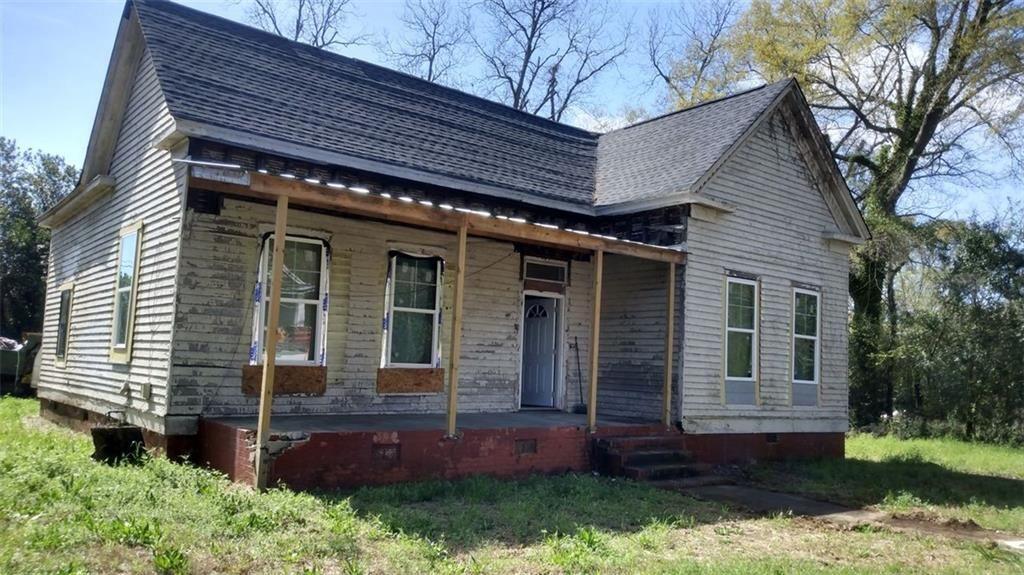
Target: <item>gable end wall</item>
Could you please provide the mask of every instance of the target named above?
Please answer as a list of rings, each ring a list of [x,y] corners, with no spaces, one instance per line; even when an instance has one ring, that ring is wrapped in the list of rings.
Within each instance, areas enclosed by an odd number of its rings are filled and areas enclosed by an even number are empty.
[[[134,80],[108,174],[115,178],[114,191],[52,230],[48,269],[39,396],[102,414],[110,410],[127,409],[129,419],[154,431],[165,432],[163,416],[166,412],[176,272],[179,246],[185,166],[172,163],[172,152],[155,148],[154,142],[173,125],[149,55],[144,53],[134,73]],[[118,366],[109,360],[116,261],[120,228],[140,220],[143,227],[131,364]],[[54,355],[59,307],[59,286],[67,282],[75,282],[66,366],[57,366]],[[143,392],[148,384],[149,397]]]
[[[697,433],[800,432],[841,432],[847,430],[847,361],[848,253],[844,247],[830,246],[822,237],[823,233],[839,231],[798,150],[796,140],[778,112],[759,128],[737,153],[709,181],[702,193],[738,207],[734,213],[720,215],[715,223],[691,218],[688,225],[688,260],[686,268],[685,331],[682,410],[684,430]],[[726,405],[723,398],[724,285],[726,269],[757,275],[761,280],[759,405]],[[793,408],[791,393],[791,301],[793,282],[817,286],[821,289],[821,382],[818,406]]]

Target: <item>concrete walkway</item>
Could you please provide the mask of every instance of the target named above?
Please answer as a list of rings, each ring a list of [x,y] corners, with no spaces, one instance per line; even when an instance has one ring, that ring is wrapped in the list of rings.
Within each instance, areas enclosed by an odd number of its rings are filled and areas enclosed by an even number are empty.
[[[699,499],[708,500],[744,508],[759,514],[791,513],[795,515],[809,517],[848,527],[863,525],[874,525],[902,532],[944,536],[982,543],[994,543],[1007,550],[1024,553],[1024,539],[973,526],[949,525],[923,520],[895,517],[883,512],[850,508],[801,496],[771,491],[745,485],[704,485],[699,486],[676,488],[680,492]],[[665,488],[673,488],[666,484]]]

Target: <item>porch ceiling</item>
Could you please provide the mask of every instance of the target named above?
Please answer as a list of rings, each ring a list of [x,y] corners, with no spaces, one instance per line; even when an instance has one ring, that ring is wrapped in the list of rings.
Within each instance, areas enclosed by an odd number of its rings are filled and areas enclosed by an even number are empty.
[[[214,168],[194,164],[191,171],[190,184],[203,189],[265,200],[287,197],[290,204],[330,210],[404,224],[453,232],[465,227],[469,235],[582,251],[611,253],[670,263],[685,263],[686,255],[683,251],[583,232],[563,229],[551,225],[496,218],[485,212],[457,209],[444,205],[391,197],[360,188],[351,188],[338,184],[300,180],[230,168]]]

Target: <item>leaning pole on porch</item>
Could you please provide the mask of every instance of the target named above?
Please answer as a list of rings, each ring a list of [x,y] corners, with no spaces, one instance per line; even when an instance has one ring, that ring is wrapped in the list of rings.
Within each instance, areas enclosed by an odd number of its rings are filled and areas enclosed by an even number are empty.
[[[591,432],[596,431],[597,406],[597,393],[599,354],[603,264],[604,250],[596,250],[594,253],[592,303],[591,332],[590,343],[589,388],[588,415],[588,427]]]
[[[675,280],[676,266],[675,262],[669,262],[667,275],[666,328],[664,363],[663,412],[662,418],[664,425],[669,426],[671,422],[672,383],[673,366],[674,330],[675,302]]]
[[[273,395],[280,303],[282,287],[282,273],[287,221],[288,197],[280,194],[277,198],[273,250],[267,320],[263,362],[263,369],[256,442],[257,448],[255,460],[256,488],[263,491],[267,485],[269,471],[268,443]]]
[[[458,231],[457,263],[452,311],[451,337],[449,367],[449,379],[447,405],[447,436],[453,438],[456,434],[457,400],[459,362],[461,351],[462,314],[463,292],[465,275],[467,240],[468,230],[467,225],[463,224]]]

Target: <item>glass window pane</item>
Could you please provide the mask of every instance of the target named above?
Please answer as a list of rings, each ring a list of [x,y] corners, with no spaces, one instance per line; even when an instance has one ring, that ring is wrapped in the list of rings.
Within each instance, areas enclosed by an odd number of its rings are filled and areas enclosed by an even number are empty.
[[[436,304],[437,262],[433,259],[421,259],[404,256],[397,256],[394,283],[394,306],[408,308],[428,310],[435,310]]]
[[[119,289],[117,293],[115,314],[116,318],[115,333],[115,345],[123,345],[126,343],[129,317],[130,315],[129,310],[131,291],[130,289]]]
[[[323,244],[286,240],[284,254],[282,276],[282,297],[300,299],[319,300],[321,295],[320,290],[322,254]],[[271,284],[270,279],[274,245],[272,238],[268,243],[268,247],[266,255],[267,289],[266,293],[270,294]]]
[[[818,298],[810,294],[796,293],[795,298],[795,316],[794,327],[795,333],[802,335],[817,336],[817,304]]]
[[[56,342],[57,348],[56,353],[57,357],[62,358],[65,356],[69,319],[71,296],[72,290],[64,290],[60,292],[60,303],[58,323],[57,341]]]
[[[135,268],[135,258],[137,250],[137,232],[134,232],[121,238],[120,251],[120,258],[118,268],[118,287],[127,287],[132,285]]]
[[[433,333],[433,314],[395,311],[391,324],[391,336],[390,363],[420,364],[430,365],[432,357]]]
[[[277,361],[312,361],[316,359],[316,315],[318,311],[318,305],[310,303],[296,303],[282,302],[280,308],[279,327],[278,331],[280,338],[277,344],[276,355]]]
[[[750,284],[732,283],[731,281],[728,285],[728,326],[733,327],[747,329],[754,329],[755,317],[755,286]]]
[[[794,379],[802,381],[815,381],[815,353],[816,341],[802,338],[796,338],[794,346]]]
[[[741,332],[737,332],[729,331],[727,335],[727,377],[749,378],[753,377],[752,368],[752,352],[753,334]]]

